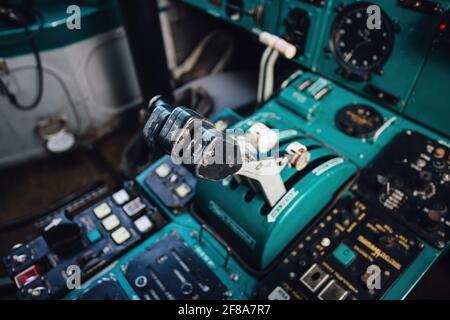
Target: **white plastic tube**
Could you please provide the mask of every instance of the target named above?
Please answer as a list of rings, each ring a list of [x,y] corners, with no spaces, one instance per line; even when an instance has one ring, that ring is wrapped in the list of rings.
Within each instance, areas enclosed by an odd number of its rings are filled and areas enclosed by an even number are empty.
[[[294,58],[297,52],[297,51],[296,47],[285,40],[273,34],[266,32],[261,32],[259,35],[259,41],[269,47],[277,51],[288,59],[290,59]]]

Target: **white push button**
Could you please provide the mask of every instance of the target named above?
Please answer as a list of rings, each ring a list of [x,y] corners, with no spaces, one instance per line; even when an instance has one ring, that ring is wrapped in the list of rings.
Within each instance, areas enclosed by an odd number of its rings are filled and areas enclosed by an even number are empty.
[[[110,207],[107,203],[103,203],[101,204],[95,208],[94,209],[94,213],[98,219],[101,219],[105,217],[111,213],[112,211]]]
[[[119,245],[123,243],[131,237],[131,235],[129,231],[124,227],[121,227],[115,231],[111,234],[111,236],[115,243]]]
[[[155,173],[159,176],[157,177],[164,178],[166,177],[171,173],[172,169],[169,165],[164,163],[165,164],[160,165],[155,171]]]
[[[115,228],[120,225],[120,221],[117,216],[113,214],[109,216],[103,220],[102,221],[103,227],[104,225],[105,230],[109,231],[114,229]]]
[[[153,226],[153,224],[151,220],[145,215],[136,220],[134,223],[135,226],[140,233],[143,234],[149,231]]]
[[[186,183],[181,183],[175,190],[175,192],[178,197],[182,199],[186,197],[191,191],[192,190],[190,186]]]
[[[130,198],[130,197],[126,190],[122,189],[112,195],[113,200],[114,200],[117,205],[122,205],[131,199]]]

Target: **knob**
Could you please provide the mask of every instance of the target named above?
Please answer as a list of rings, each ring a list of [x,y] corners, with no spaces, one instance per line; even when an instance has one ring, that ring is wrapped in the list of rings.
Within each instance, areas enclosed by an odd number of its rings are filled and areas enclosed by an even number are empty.
[[[444,148],[440,147],[438,148],[436,148],[434,152],[434,157],[437,159],[443,159],[445,156],[446,152]]]
[[[188,282],[184,282],[181,286],[181,291],[183,295],[191,295],[194,290],[194,288],[192,284]]]
[[[445,216],[447,212],[447,207],[444,203],[440,202],[435,202],[432,206],[428,211],[426,216],[427,218],[425,223],[427,227],[432,228],[437,228],[443,216]]]
[[[348,212],[347,211],[343,211],[340,215],[338,219],[342,226],[346,227],[350,226],[351,222],[350,216]]]
[[[425,171],[424,171],[420,173],[420,176],[413,179],[412,183],[412,187],[416,195],[419,195],[425,198],[428,198],[432,196],[434,192],[434,190],[432,182],[431,183],[432,176],[431,172]]]
[[[333,238],[338,237],[340,235],[340,231],[339,230],[335,225],[336,224],[329,224],[331,225],[327,226],[327,230],[329,235]]]
[[[73,252],[78,249],[82,246],[81,238],[82,234],[82,230],[80,226],[76,223],[66,218],[54,218],[50,224],[45,227],[43,236],[46,241],[48,246],[56,253],[62,255],[66,255]]]
[[[390,234],[386,234],[381,236],[380,236],[379,240],[380,244],[381,244],[385,247],[389,248],[394,246],[396,242],[396,237]]]
[[[436,210],[429,210],[427,214],[428,219],[433,223],[437,223],[440,222],[442,215],[442,213],[440,211]]]

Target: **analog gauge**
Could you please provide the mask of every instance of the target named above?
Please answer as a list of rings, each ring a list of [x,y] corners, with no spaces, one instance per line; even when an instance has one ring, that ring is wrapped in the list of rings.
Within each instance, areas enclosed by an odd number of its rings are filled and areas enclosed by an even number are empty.
[[[373,4],[366,2],[360,2],[344,7],[338,9],[339,13],[334,22],[332,27],[330,47],[338,63],[342,67],[343,75],[353,80],[368,80],[373,72],[378,73],[382,73],[382,67],[388,59],[394,46],[395,26],[385,12],[381,11],[381,25],[379,29],[369,29],[367,25],[369,16],[366,9]]]
[[[353,104],[343,108],[337,112],[335,120],[338,128],[346,134],[351,136],[365,138],[374,133],[382,126],[383,122],[383,118],[381,114],[377,110],[370,106],[361,104]]]

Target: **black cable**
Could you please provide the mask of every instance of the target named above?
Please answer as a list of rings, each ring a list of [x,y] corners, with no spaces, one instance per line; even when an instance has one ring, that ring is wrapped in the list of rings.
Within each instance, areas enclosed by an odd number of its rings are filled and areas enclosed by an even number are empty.
[[[34,38],[27,25],[26,22],[23,22],[24,30],[25,34],[27,35],[26,38],[29,42],[32,51],[35,58],[38,78],[37,88],[38,88],[36,97],[33,102],[27,105],[21,104],[18,100],[15,94],[11,92],[0,77],[0,93],[6,95],[9,101],[16,109],[24,111],[32,110],[38,106],[42,99],[43,94],[44,78],[41,58],[39,52],[37,45]],[[43,24],[43,19],[41,19],[41,24]]]
[[[10,41],[0,41],[0,48],[5,47],[11,47],[23,44],[30,41],[32,39],[43,29],[45,21],[43,15],[38,10],[31,8],[29,8],[29,9],[39,21],[39,24],[36,30],[32,30],[28,29],[28,32],[25,33],[25,37],[18,39]],[[22,27],[25,31],[26,26]]]
[[[21,104],[17,99],[16,95],[10,91],[4,82],[0,79],[1,90],[8,98],[11,104],[16,108],[20,110],[25,111],[31,110],[37,107],[42,100],[43,92],[43,72],[41,59],[34,39],[30,39],[30,44],[35,58],[38,77],[38,84],[37,82],[38,89],[36,97],[33,102],[27,105]]]

